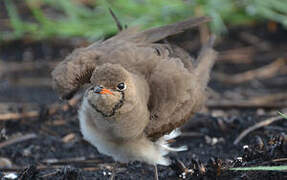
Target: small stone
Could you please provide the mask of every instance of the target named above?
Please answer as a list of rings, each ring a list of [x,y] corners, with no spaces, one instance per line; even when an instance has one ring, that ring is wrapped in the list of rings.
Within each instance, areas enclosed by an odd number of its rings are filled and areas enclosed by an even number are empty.
[[[224,117],[225,116],[225,112],[221,110],[214,110],[211,112],[211,116],[216,118],[217,117]]]
[[[0,132],[0,139],[2,139],[7,140],[8,138],[8,136],[6,134],[6,129],[4,128],[2,128]]]
[[[237,157],[236,159],[241,162],[243,161],[243,158],[241,157]]]
[[[104,171],[103,170],[103,175],[106,176],[108,174]]]
[[[248,149],[250,147],[248,145],[244,145],[243,148],[244,149]]]
[[[205,139],[206,143],[212,145],[212,146],[215,145],[220,142],[224,142],[225,141],[224,138],[220,137],[221,138],[213,137],[205,136]]]
[[[68,134],[62,138],[62,140],[65,144],[66,143],[70,142],[74,140],[76,136],[74,133],[69,133],[71,134]]]
[[[0,167],[3,168],[11,168],[12,167],[12,163],[8,158],[0,157]]]
[[[34,147],[33,145],[28,146],[30,147],[25,148],[22,152],[23,156],[27,156],[26,157],[31,155],[33,153],[31,152]]]
[[[10,174],[6,174],[4,177],[4,179],[12,179],[13,180],[18,178],[18,176],[14,173],[8,173]]]
[[[257,108],[256,114],[259,116],[265,115],[266,113],[264,109],[260,108],[258,110]]]

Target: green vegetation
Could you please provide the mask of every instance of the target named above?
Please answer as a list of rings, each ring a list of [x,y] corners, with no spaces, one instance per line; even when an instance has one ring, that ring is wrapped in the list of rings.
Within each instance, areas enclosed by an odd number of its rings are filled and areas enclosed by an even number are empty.
[[[285,165],[281,165],[283,166],[263,166],[249,167],[245,167],[231,168],[228,170],[241,171],[285,171],[287,170],[287,166]]]
[[[144,28],[166,24],[181,20],[193,16],[206,15],[210,16],[214,19],[210,25],[212,30],[217,33],[222,33],[226,31],[226,25],[249,24],[259,20],[269,19],[281,23],[287,27],[287,1],[277,0],[117,0],[115,1],[109,0],[18,0],[4,0],[5,8],[9,17],[9,21],[8,28],[11,30],[0,30],[0,40],[10,40],[22,38],[27,38],[36,40],[54,37],[68,38],[75,37],[84,37],[90,39],[96,39],[108,34],[113,34],[117,30],[112,18],[107,10],[110,6],[117,15],[121,22],[130,26],[134,26],[139,25]],[[23,9],[23,3],[27,11],[20,11],[19,3]]]
[[[287,165],[282,165],[280,166],[263,166],[247,167],[241,167],[231,168],[228,170],[239,171],[287,171]],[[287,119],[287,115],[280,112],[278,112],[280,116],[281,115],[284,119]]]
[[[280,112],[277,112],[285,119],[287,119],[287,115]]]

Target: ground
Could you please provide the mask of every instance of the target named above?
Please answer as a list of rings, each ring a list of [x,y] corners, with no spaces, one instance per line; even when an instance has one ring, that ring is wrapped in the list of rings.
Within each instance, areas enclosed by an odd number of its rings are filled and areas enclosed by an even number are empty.
[[[236,144],[233,143],[240,133],[260,122],[278,116],[278,111],[286,112],[287,102],[287,65],[287,31],[278,25],[271,25],[267,22],[258,25],[249,27],[238,27],[230,28],[229,34],[223,35],[216,44],[216,48],[220,53],[211,77],[209,93],[210,97],[203,110],[190,119],[189,123],[183,128],[183,135],[174,142],[174,146],[186,144],[190,150],[170,155],[174,163],[169,167],[159,166],[159,179],[176,179],[184,176],[188,179],[287,179],[287,173],[280,171],[232,171],[227,169],[232,167],[271,166],[287,164],[287,121],[279,118],[274,122],[252,131]],[[77,118],[77,109],[79,105],[78,96],[68,103],[60,101],[50,85],[50,72],[55,66],[60,61],[76,47],[88,45],[86,41],[82,39],[63,40],[59,39],[38,42],[18,41],[3,43],[0,47],[0,126],[1,133],[0,146],[0,177],[13,172],[22,179],[109,179],[114,166],[114,161],[109,157],[99,154],[95,148],[82,139]],[[140,162],[135,162],[127,164],[119,164],[116,169],[116,179],[152,179],[154,175],[154,167]],[[184,34],[172,40],[184,47],[188,47],[190,53],[197,55],[199,42],[198,34],[194,34],[192,44],[185,40],[188,35]]]

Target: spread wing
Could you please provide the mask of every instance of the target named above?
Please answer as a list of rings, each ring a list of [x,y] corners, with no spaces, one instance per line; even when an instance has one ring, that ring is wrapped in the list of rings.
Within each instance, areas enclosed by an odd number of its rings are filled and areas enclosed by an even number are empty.
[[[79,48],[81,49],[76,49],[75,51],[65,58],[65,60],[59,63],[52,72],[53,86],[56,91],[57,91],[61,98],[66,99],[70,99],[79,88],[84,84],[89,82],[93,71],[95,67],[98,62],[99,57],[99,53],[96,51],[92,51],[86,48]]]
[[[77,49],[62,62],[56,66],[52,73],[53,86],[61,97],[67,99],[71,98],[76,91],[84,84],[89,82],[93,71],[97,65],[104,63],[110,62],[110,60],[102,57],[109,53],[113,50],[122,45],[126,42],[147,44],[155,42],[177,33],[179,33],[185,30],[206,22],[211,19],[207,17],[200,17],[198,18],[192,18],[185,21],[180,22],[173,24],[147,30],[146,31],[138,32],[136,28],[130,28],[122,31],[115,36],[103,42],[97,42],[92,44],[86,48]]]
[[[205,90],[209,77],[210,70],[216,58],[216,52],[212,49],[211,44],[205,46],[197,59],[197,64],[191,69],[186,66],[182,58],[186,58],[181,54],[177,56],[162,59],[155,68],[149,80],[151,95],[149,102],[149,109],[151,114],[151,118],[150,122],[144,131],[150,139],[155,140],[165,134],[182,125],[196,112],[202,107],[207,96]]]
[[[202,17],[191,18],[184,21],[179,22],[172,24],[160,27],[153,28],[140,32],[134,34],[129,37],[129,40],[135,42],[140,42],[151,43],[156,42],[163,39],[167,38],[169,36],[173,35],[178,34],[184,31],[200,25],[201,24],[208,22],[211,20],[209,17],[202,16]]]

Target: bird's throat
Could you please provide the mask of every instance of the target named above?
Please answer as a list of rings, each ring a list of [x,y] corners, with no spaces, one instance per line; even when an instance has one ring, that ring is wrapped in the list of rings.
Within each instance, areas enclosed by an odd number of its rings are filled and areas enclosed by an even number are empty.
[[[115,104],[110,112],[104,112],[101,110],[100,109],[97,105],[93,103],[89,100],[88,101],[88,102],[92,108],[101,114],[105,117],[110,117],[114,116],[117,111],[122,107],[125,101],[125,96],[124,92],[120,92],[121,94],[121,99]]]

